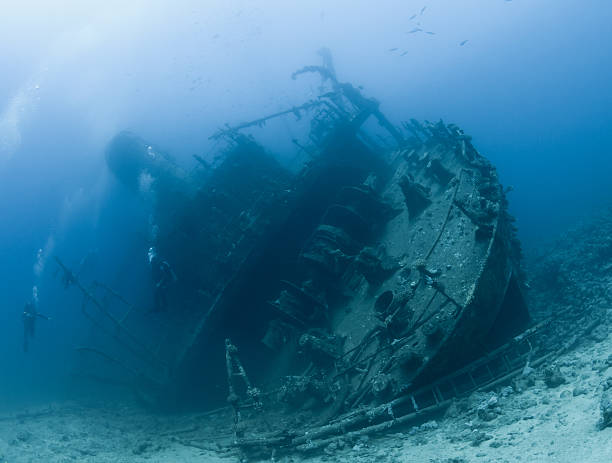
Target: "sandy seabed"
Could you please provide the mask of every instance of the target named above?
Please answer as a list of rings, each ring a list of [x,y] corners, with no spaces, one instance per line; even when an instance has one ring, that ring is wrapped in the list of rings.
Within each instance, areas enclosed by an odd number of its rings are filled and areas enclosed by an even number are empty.
[[[395,429],[388,434],[345,443],[342,439],[315,455],[276,456],[262,461],[295,462],[422,462],[426,463],[517,462],[612,463],[612,428],[599,430],[601,386],[612,374],[612,343],[608,328],[604,333],[582,341],[576,349],[556,360],[565,383],[552,388],[535,372],[532,384],[521,392],[511,386],[503,386],[493,391],[479,392],[449,408],[444,415],[416,426]],[[137,406],[108,403],[65,402],[0,416],[0,462],[12,463],[31,462],[236,462],[241,460],[237,454],[222,450],[210,436],[231,435],[231,417],[227,415],[212,419],[204,415],[167,415],[147,413]],[[608,321],[612,318],[612,309],[607,309]]]

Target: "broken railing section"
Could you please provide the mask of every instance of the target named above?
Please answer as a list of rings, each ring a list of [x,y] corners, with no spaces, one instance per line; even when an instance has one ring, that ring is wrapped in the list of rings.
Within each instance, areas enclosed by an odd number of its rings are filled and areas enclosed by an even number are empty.
[[[417,148],[423,146],[442,145],[462,159],[478,172],[482,179],[478,187],[478,192],[481,197],[486,199],[486,207],[475,208],[464,199],[453,197],[453,206],[462,212],[477,228],[476,239],[482,241],[489,239],[494,231],[493,223],[500,211],[496,204],[500,204],[506,220],[512,224],[515,220],[507,211],[507,201],[498,184],[494,167],[475,149],[471,142],[472,137],[466,134],[454,124],[446,124],[441,120],[436,123],[425,121],[423,123],[411,118],[409,122],[402,122],[403,129],[412,135],[407,141],[406,145],[414,148],[404,150],[403,157],[416,168],[427,162],[427,173],[441,185],[448,185],[458,181],[457,188],[461,182],[461,176],[468,171],[463,168],[459,180],[437,159],[429,159],[425,156],[421,157]],[[431,192],[429,188],[416,182],[408,173],[400,180],[400,186],[404,195],[406,205],[412,217],[416,217],[431,204]],[[521,256],[520,244],[516,238],[517,227],[511,225],[512,236],[510,238],[514,255]]]
[[[323,82],[329,81],[332,86],[332,91],[325,94],[320,97],[325,97],[330,99],[341,112],[352,114],[355,120],[360,120],[357,124],[357,129],[371,114],[375,117],[380,125],[394,138],[399,147],[404,144],[404,139],[401,133],[386,117],[379,109],[380,104],[376,99],[364,97],[358,88],[349,83],[342,83],[337,80],[330,52],[323,55],[324,62],[323,66],[306,66],[294,72],[291,77],[294,81],[299,75],[309,73],[318,73],[321,77]]]
[[[323,100],[311,100],[299,106],[295,106],[286,110],[281,111],[247,122],[232,126],[226,124],[226,128],[219,130],[208,138],[212,140],[217,140],[226,136],[231,136],[241,130],[252,127],[264,127],[267,121],[283,116],[293,114],[296,118],[298,120],[302,118],[302,112],[324,105],[326,102]]]
[[[104,334],[114,347],[128,353],[141,366],[137,367],[130,366],[124,361],[98,348],[86,346],[78,347],[76,351],[93,355],[119,367],[133,377],[136,387],[143,387],[157,389],[162,387],[164,375],[168,373],[169,366],[148,346],[125,326],[125,321],[135,308],[115,291],[108,287],[97,282],[93,282],[90,288],[85,287],[78,278],[59,258],[55,257],[56,262],[62,271],[62,281],[66,289],[74,285],[82,294],[81,312],[101,334]],[[118,300],[129,309],[119,318],[108,309],[108,297]],[[100,298],[95,294],[96,288],[104,291],[105,297]]]
[[[371,116],[375,118],[381,127],[387,131],[399,146],[403,145],[405,140],[402,134],[386,117],[379,109],[379,102],[374,99],[364,97],[359,90],[349,83],[339,83],[333,78],[333,90],[322,95],[301,105],[292,107],[260,118],[233,126],[227,125],[208,138],[215,140],[225,138],[236,140],[241,130],[253,127],[264,127],[267,121],[283,116],[294,115],[297,121],[301,119],[303,112],[316,111],[310,121],[310,140],[316,147],[321,146],[327,136],[342,125],[350,126],[355,132],[359,131],[363,123]],[[320,72],[321,67],[315,66],[309,66],[295,73],[293,77],[305,72]],[[295,144],[304,151],[310,152],[312,151],[295,140]],[[367,139],[367,133],[363,134]]]
[[[420,144],[424,143],[433,138],[438,142],[446,143],[449,146],[455,146],[461,151],[457,152],[464,158],[471,161],[480,156],[471,144],[472,137],[464,133],[464,131],[454,124],[450,124],[446,125],[442,120],[434,123],[429,121],[420,122],[413,118],[408,121],[403,121],[401,125],[405,131],[412,135],[412,138],[407,141]]]
[[[407,389],[396,399],[382,404],[360,408],[337,418],[324,425],[307,429],[284,430],[273,433],[238,439],[237,444],[245,454],[264,455],[279,451],[297,451],[308,452],[322,448],[341,438],[350,439],[365,435],[372,435],[412,421],[428,414],[445,408],[458,398],[465,397],[476,391],[491,388],[508,381],[522,373],[526,367],[533,368],[553,359],[567,350],[598,323],[598,319],[594,319],[587,323],[580,323],[581,329],[560,343],[553,341],[559,337],[560,330],[558,321],[567,322],[564,318],[571,314],[566,311],[539,323],[517,336],[507,343],[461,369],[425,387],[414,390]]]
[[[406,138],[405,146],[412,147],[428,146],[434,144],[443,146],[456,154],[459,159],[463,159],[470,165],[478,170],[486,177],[495,169],[476,149],[471,142],[472,137],[468,135],[460,128],[454,124],[446,124],[441,120],[435,123],[428,121],[420,122],[414,119],[403,121],[401,125],[405,132],[412,136]],[[430,174],[436,177],[441,184],[447,184],[453,177],[439,161],[433,161],[428,167]],[[416,149],[405,152],[404,157],[411,162],[419,162],[414,157],[417,153]]]
[[[246,408],[251,408],[258,412],[262,410],[261,394],[259,388],[253,387],[240,360],[237,347],[233,345],[230,339],[225,339],[225,350],[226,366],[228,386],[228,394],[227,401],[233,409],[234,417],[234,434],[235,442],[244,435],[244,429],[242,425],[242,416],[241,411]],[[239,397],[239,388],[244,389],[244,397]]]

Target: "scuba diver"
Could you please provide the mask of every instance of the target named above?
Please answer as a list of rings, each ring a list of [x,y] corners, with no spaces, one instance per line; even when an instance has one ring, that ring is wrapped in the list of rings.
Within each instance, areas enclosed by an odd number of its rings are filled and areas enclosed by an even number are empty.
[[[170,284],[178,280],[168,262],[161,260],[158,255],[155,247],[151,247],[148,252],[148,259],[151,266],[153,282],[155,286],[154,295],[154,300],[155,304],[153,312],[161,312],[166,310],[168,306],[167,292]]]
[[[52,318],[39,313],[37,308],[38,304],[38,291],[37,286],[33,286],[33,295],[32,300],[26,303],[22,316],[24,327],[24,337],[23,348],[24,352],[28,352],[29,344],[29,339],[34,337],[37,318],[42,318],[48,320]]]

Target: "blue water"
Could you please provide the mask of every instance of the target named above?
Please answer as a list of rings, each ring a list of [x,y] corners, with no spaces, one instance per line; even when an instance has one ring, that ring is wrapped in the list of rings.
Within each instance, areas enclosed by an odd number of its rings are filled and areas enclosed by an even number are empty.
[[[76,392],[69,388],[74,349],[90,334],[88,324],[80,317],[78,296],[61,288],[52,256],[59,255],[74,266],[90,253],[94,262],[87,276],[109,282],[133,299],[143,296],[148,269],[140,248],[148,220],[138,201],[121,188],[107,171],[103,155],[105,145],[119,130],[128,129],[173,153],[179,163],[192,167],[194,152],[207,157],[213,147],[207,137],[226,122],[235,123],[290,107],[316,95],[317,79],[289,79],[292,72],[307,64],[320,64],[316,51],[324,45],[332,50],[339,80],[364,86],[364,93],[381,101],[381,108],[395,124],[408,118],[453,121],[474,137],[474,145],[497,166],[503,183],[515,187],[509,198],[525,247],[537,247],[584,215],[598,211],[611,197],[612,62],[612,4],[603,1],[553,0],[411,0],[283,2],[279,1],[147,1],[61,2],[60,6],[39,0],[3,5],[0,20],[0,175],[0,352],[1,356],[0,407],[67,397]],[[29,354],[23,354],[21,312],[34,284],[40,289],[40,311],[53,319],[40,321]]]

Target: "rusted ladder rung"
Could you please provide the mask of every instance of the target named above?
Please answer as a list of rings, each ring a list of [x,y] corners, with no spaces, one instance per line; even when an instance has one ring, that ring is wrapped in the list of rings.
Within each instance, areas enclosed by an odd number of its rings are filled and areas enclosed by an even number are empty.
[[[505,366],[506,366],[508,372],[513,370],[512,369],[512,368],[509,360],[507,354],[503,354],[502,358],[503,358]]]
[[[412,405],[415,411],[417,412],[419,411],[419,407],[415,399],[414,395],[410,395],[410,400],[411,398]]]
[[[444,401],[444,398],[438,386],[437,385],[432,388],[432,391],[436,400],[436,404],[440,404],[439,403]]]
[[[472,383],[475,388],[478,388],[478,386],[473,376],[471,371],[468,371],[467,373]]]
[[[435,388],[435,386],[431,386],[433,387],[430,387],[428,392],[430,393],[433,398],[435,403],[438,404],[439,402],[439,401]]]

